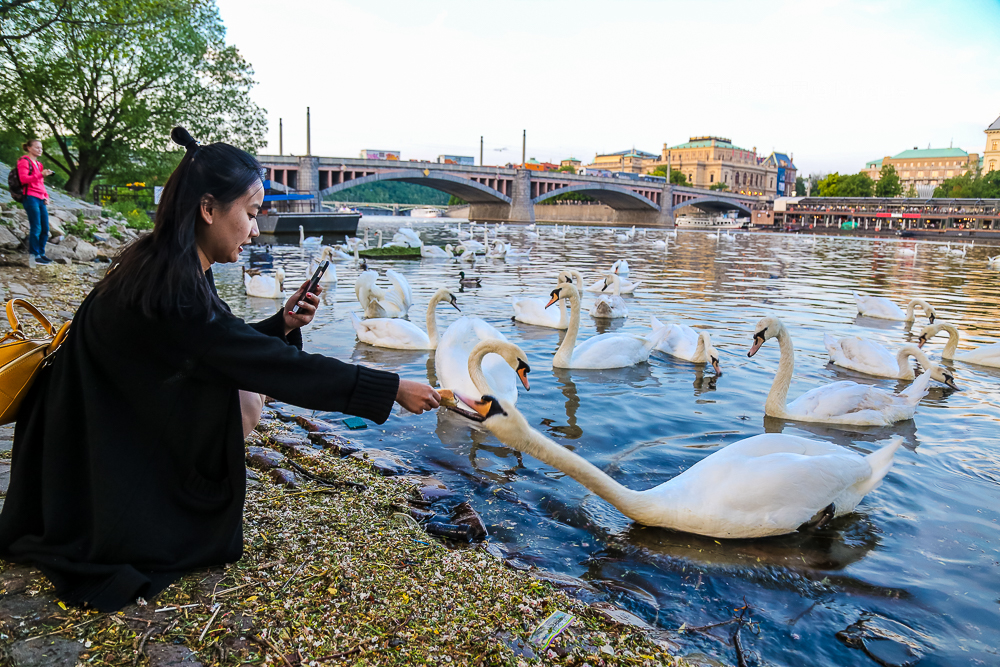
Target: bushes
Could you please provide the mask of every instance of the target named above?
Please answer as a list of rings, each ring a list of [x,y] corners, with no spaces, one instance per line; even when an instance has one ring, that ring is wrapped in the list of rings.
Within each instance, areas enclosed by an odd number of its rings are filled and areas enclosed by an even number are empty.
[[[68,234],[73,235],[79,238],[90,242],[94,241],[94,235],[98,228],[96,224],[88,224],[85,220],[82,211],[77,211],[77,220],[74,222],[66,222],[62,224],[64,231]]]
[[[104,209],[106,215],[110,214],[116,217],[123,218],[129,228],[137,230],[145,230],[153,228],[153,222],[145,212],[137,207],[136,203],[123,201],[119,201],[108,205]]]

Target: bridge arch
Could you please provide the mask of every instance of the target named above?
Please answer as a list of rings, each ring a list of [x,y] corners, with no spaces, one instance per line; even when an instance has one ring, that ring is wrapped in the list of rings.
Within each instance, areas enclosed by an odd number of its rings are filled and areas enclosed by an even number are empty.
[[[588,183],[580,183],[563,187],[540,195],[531,200],[533,204],[539,204],[548,199],[564,194],[574,192],[587,195],[616,210],[648,210],[659,211],[660,207],[655,202],[640,194],[628,188],[614,184]]]
[[[693,206],[702,210],[713,212],[736,209],[744,212],[749,215],[752,215],[752,210],[739,201],[723,197],[703,196],[683,201],[671,207],[673,211],[689,206]]]
[[[351,180],[327,188],[319,192],[321,198],[356,186],[383,181],[397,181],[426,186],[460,198],[469,203],[511,204],[511,198],[494,189],[467,178],[456,176],[446,172],[436,170],[402,169],[393,171],[382,172]]]

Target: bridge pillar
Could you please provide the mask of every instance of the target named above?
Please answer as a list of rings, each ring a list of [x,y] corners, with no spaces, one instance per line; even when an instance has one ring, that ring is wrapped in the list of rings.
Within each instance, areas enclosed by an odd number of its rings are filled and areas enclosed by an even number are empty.
[[[470,203],[469,219],[475,221],[508,221],[534,223],[535,219],[534,208],[531,196],[531,185],[530,170],[518,169],[512,184],[512,188],[510,193],[511,201],[509,205],[505,203]]]
[[[314,197],[309,204],[312,211],[318,211],[322,210],[321,202],[319,194],[319,158],[311,156],[299,156],[298,161],[297,191],[306,192]]]
[[[661,194],[660,203],[660,209],[657,221],[658,225],[671,227],[675,226],[675,217],[673,211],[673,187],[669,180],[664,186]]]

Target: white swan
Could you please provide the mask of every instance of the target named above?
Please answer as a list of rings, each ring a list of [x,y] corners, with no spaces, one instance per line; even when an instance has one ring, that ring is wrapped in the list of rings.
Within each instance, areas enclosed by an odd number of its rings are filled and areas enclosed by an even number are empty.
[[[423,242],[418,233],[409,227],[401,227],[393,236],[387,246],[395,246],[413,248],[418,248],[423,246]]]
[[[746,438],[714,452],[675,477],[651,489],[636,491],[625,487],[586,460],[532,428],[512,403],[490,394],[485,384],[472,396],[456,392],[456,397],[476,412],[469,412],[457,407],[452,409],[486,426],[503,444],[532,456],[567,475],[614,506],[620,513],[641,524],[721,538],[740,539],[764,537],[791,533],[806,525],[822,526],[831,519],[852,512],[867,493],[877,488],[892,466],[894,455],[904,439],[900,437],[865,457],[841,446],[791,435],[769,433]],[[495,350],[515,345],[494,345]]]
[[[402,275],[389,268],[385,273],[392,285],[388,290],[375,285],[379,274],[373,270],[363,271],[359,276],[355,285],[356,295],[365,312],[365,318],[396,318],[405,316],[412,303],[412,295],[409,284]]]
[[[432,350],[436,348],[440,337],[437,329],[436,308],[441,301],[448,301],[455,309],[460,311],[456,298],[447,288],[440,288],[432,297],[428,305],[426,317],[426,332],[420,330],[418,326],[406,320],[395,318],[378,318],[362,320],[353,312],[351,314],[353,326],[360,341],[378,347],[397,349]]]
[[[606,333],[593,336],[577,346],[576,341],[579,331],[581,310],[579,292],[571,283],[563,283],[551,292],[550,306],[560,299],[567,299],[570,303],[570,322],[562,342],[553,358],[553,367],[558,368],[583,369],[606,369],[627,367],[647,361],[652,350],[665,334],[658,332],[647,338],[630,334]]]
[[[630,293],[643,281],[638,281],[635,283],[627,283],[630,271],[627,260],[621,259],[615,261],[606,273],[613,273],[619,276],[621,280],[621,293]],[[596,281],[585,289],[586,291],[599,293],[605,290],[606,282],[603,278]],[[631,287],[627,292],[626,287]]]
[[[246,294],[251,297],[270,298],[282,298],[283,294],[283,283],[285,276],[283,269],[278,266],[273,276],[262,274],[258,269],[243,270],[243,275]]]
[[[1000,367],[1000,343],[988,344],[975,349],[960,353],[956,353],[959,341],[959,334],[956,327],[947,323],[938,323],[926,326],[920,335],[918,345],[922,348],[927,341],[938,333],[943,330],[949,334],[949,340],[941,354],[942,359],[949,359],[986,366]]]
[[[883,297],[864,296],[852,291],[860,315],[875,318],[911,322],[915,320],[915,307],[920,306],[932,324],[936,317],[936,310],[922,299],[912,299],[909,303],[905,312],[894,303],[887,298]]]
[[[786,405],[787,395],[794,369],[794,350],[791,338],[780,319],[772,316],[760,320],[755,329],[753,345],[747,355],[752,357],[768,339],[777,338],[780,346],[780,356],[778,370],[765,404],[765,415],[799,421],[862,425],[888,425],[912,418],[917,404],[927,391],[932,376],[925,371],[905,390],[897,394],[873,386],[847,381],[839,381],[812,389]]]
[[[967,254],[968,246],[964,246],[964,245],[960,248],[951,248],[950,243],[948,243],[946,251],[950,256],[956,256],[964,258]]]
[[[988,266],[991,268],[1000,268],[1000,255],[992,257],[988,257]]]
[[[592,317],[600,319],[618,319],[628,317],[628,309],[624,301],[620,296],[621,288],[621,279],[613,273],[609,273],[605,284],[606,286],[609,282],[613,285],[611,294],[603,293],[598,296],[595,301],[589,312]]]
[[[420,247],[421,257],[435,259],[448,259],[454,257],[451,244],[448,244],[443,248],[433,245],[421,245]]]
[[[324,261],[333,259],[333,249],[328,246],[324,246],[321,250],[320,258],[310,258],[308,268],[308,274],[310,278]],[[327,268],[319,282],[322,285],[337,284],[338,278],[335,266],[331,263]]]
[[[468,239],[472,237],[472,233],[469,231],[462,230],[461,225],[459,221],[457,231],[457,236],[459,240]],[[470,221],[470,229],[472,228],[472,224]]]
[[[470,362],[473,349],[483,342],[506,342],[506,338],[495,328],[481,319],[462,316],[450,325],[440,339],[435,354],[435,371],[441,387],[455,391],[467,396],[476,394],[476,385],[470,371],[474,367]],[[519,378],[523,385],[528,388],[527,373],[529,369],[526,364],[522,367],[515,362],[512,368],[509,360],[487,348],[479,348],[483,355],[476,362],[475,367],[481,386],[488,386],[495,396],[503,396],[511,405],[517,401],[517,383]]]
[[[948,371],[935,364],[915,345],[904,345],[895,355],[881,344],[856,336],[837,338],[825,333],[823,342],[829,354],[831,363],[848,369],[874,376],[911,380],[916,377],[912,366],[908,361],[909,357],[916,358],[922,369],[930,373],[932,378],[953,388],[958,389],[954,382],[954,376]]]
[[[528,324],[558,329],[567,329],[569,322],[564,300],[559,300],[559,310],[555,312],[547,309],[546,300],[537,298],[522,298],[512,297],[512,304],[515,314],[513,320]],[[582,286],[583,278],[579,271],[573,270],[564,270],[557,276],[557,284],[575,280],[578,288]]]
[[[709,332],[705,331],[699,332],[684,324],[672,323],[665,325],[658,320],[655,316],[651,316],[651,327],[654,334],[664,328],[670,329],[654,348],[667,354],[681,359],[697,363],[711,363],[717,375],[721,375],[718,353],[712,345]]]
[[[317,247],[322,245],[322,236],[318,237],[304,237],[304,226],[299,225],[299,245],[306,247]]]

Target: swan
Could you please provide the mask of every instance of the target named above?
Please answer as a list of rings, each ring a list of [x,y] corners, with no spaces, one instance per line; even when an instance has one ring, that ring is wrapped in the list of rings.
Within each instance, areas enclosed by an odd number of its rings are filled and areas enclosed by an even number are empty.
[[[664,325],[654,316],[650,316],[651,326],[654,334],[664,328],[670,330],[654,348],[667,354],[688,361],[698,363],[711,363],[717,375],[722,374],[719,362],[719,356],[711,342],[709,332],[705,331],[698,332],[689,326],[675,323]]]
[[[462,230],[461,226],[461,222],[458,222],[457,236],[460,241],[466,239],[472,238],[472,233],[469,231]],[[473,226],[470,222],[470,228]]]
[[[418,233],[409,227],[401,227],[393,236],[391,240],[387,245],[414,248],[418,248],[423,246],[423,242]]]
[[[619,233],[615,235],[615,240],[620,243],[628,242],[630,239],[626,233]]]
[[[636,230],[635,226],[633,225],[630,230],[625,230],[625,235],[627,236],[628,240],[632,240],[635,236]]]
[[[372,346],[397,349],[432,350],[437,347],[440,337],[437,329],[436,308],[440,302],[446,301],[460,312],[456,298],[447,288],[440,288],[432,297],[428,305],[426,317],[426,333],[409,321],[397,318],[377,318],[362,320],[353,312],[351,314],[353,325],[359,340]]]
[[[908,362],[909,357],[914,357],[925,371],[930,372],[933,379],[955,389],[954,376],[933,362],[915,345],[904,345],[895,355],[883,346],[875,342],[856,336],[837,338],[825,333],[823,342],[829,354],[831,363],[852,370],[869,375],[907,380],[912,380],[916,377],[913,368]]]
[[[299,245],[303,247],[317,247],[322,245],[322,236],[318,237],[304,237],[304,226],[299,224]]]
[[[283,294],[283,283],[285,276],[283,269],[278,267],[273,276],[261,274],[259,270],[254,269],[248,270],[244,269],[243,273],[245,289],[247,295],[252,297],[269,298],[282,298]]]
[[[909,303],[905,312],[894,303],[885,297],[864,296],[852,291],[860,315],[875,318],[911,322],[915,320],[915,306],[921,307],[932,324],[936,317],[936,310],[922,299],[912,299]]]
[[[503,396],[511,405],[517,401],[517,382],[519,378],[525,389],[529,388],[527,374],[530,369],[526,362],[520,363],[511,357],[509,347],[502,353],[495,353],[491,345],[480,345],[485,342],[491,344],[506,342],[506,338],[495,328],[482,319],[463,316],[451,324],[442,335],[435,352],[435,371],[441,387],[473,396],[477,393],[475,380],[480,380],[479,385],[490,388],[494,395]],[[478,347],[477,356],[473,365],[473,349]]]
[[[988,266],[991,268],[1000,268],[1000,255],[992,257],[988,257]]]
[[[967,254],[968,246],[964,246],[964,245],[960,248],[951,248],[949,243],[946,250],[949,255],[956,256],[964,258]]]
[[[379,274],[373,270],[365,270],[358,277],[355,287],[357,298],[365,310],[365,319],[380,318],[396,318],[405,316],[412,303],[412,295],[409,284],[402,275],[389,268],[385,273],[392,285],[388,290],[375,285]]]
[[[505,254],[506,257],[529,257],[530,255],[531,249],[529,248],[525,250],[520,250],[513,248],[511,244],[508,242]]]
[[[786,399],[794,368],[794,350],[791,338],[780,319],[770,316],[760,320],[756,326],[753,345],[748,354],[751,358],[769,338],[777,338],[780,346],[780,358],[777,373],[765,403],[765,415],[799,421],[862,425],[890,425],[896,422],[912,418],[917,404],[927,391],[932,376],[924,371],[905,391],[895,394],[880,388],[848,381],[839,381],[812,389],[786,405]]]
[[[627,260],[621,259],[615,261],[606,273],[613,273],[619,276],[621,280],[621,293],[631,293],[643,281],[638,281],[634,283],[627,282],[630,272],[629,266]],[[589,292],[603,292],[607,286],[606,280],[602,278],[596,281],[585,289]]]
[[[985,366],[1000,367],[1000,343],[988,344],[975,349],[960,353],[956,353],[959,341],[959,334],[956,327],[947,323],[937,323],[928,326],[921,332],[918,343],[921,348],[931,338],[944,329],[949,335],[949,340],[941,354],[942,359],[956,360]]]
[[[448,259],[453,257],[452,246],[448,244],[442,249],[441,247],[432,245],[420,245],[420,251],[421,257],[425,258],[440,259]]]
[[[344,250],[347,246],[332,247],[328,246],[323,247],[330,247],[330,259],[334,261],[340,261],[352,259],[353,256]]]
[[[898,250],[898,254],[908,257],[911,257],[915,258],[917,254],[917,247],[916,244],[913,248],[909,248],[901,247]]]
[[[792,533],[806,525],[821,527],[833,518],[851,513],[868,493],[877,488],[892,466],[894,455],[904,440],[899,436],[865,457],[841,446],[792,435],[766,433],[740,440],[714,452],[675,477],[655,487],[640,492],[625,487],[585,459],[533,429],[510,401],[493,396],[484,383],[472,397],[460,391],[454,395],[475,412],[456,406],[450,408],[483,425],[507,446],[528,454],[567,475],[615,507],[620,513],[641,524],[721,538],[740,539],[765,537]],[[514,347],[509,356],[524,355],[510,343],[492,345],[491,352]]]
[[[559,309],[558,314],[546,308],[546,303],[543,299],[533,298],[522,298],[512,297],[512,305],[515,313],[513,320],[528,324],[558,329],[567,329],[569,322],[564,301],[559,299]],[[557,276],[557,283],[576,281],[578,289],[582,286],[583,278],[578,270],[564,270]]]
[[[321,251],[320,258],[310,258],[308,268],[308,275],[312,276],[324,261],[333,259],[333,249],[328,246],[324,246]],[[320,279],[320,285],[336,284],[338,280],[335,266],[330,264]]]
[[[666,251],[668,243],[668,241],[664,239],[665,240],[654,240],[652,246],[653,244],[654,249]]]
[[[595,301],[589,312],[592,317],[603,319],[618,319],[628,317],[628,309],[624,301],[620,296],[621,286],[621,279],[613,273],[609,273],[605,285],[609,282],[613,283],[613,290],[611,294],[603,293],[598,296]]]
[[[563,283],[551,292],[551,298],[547,307],[562,299],[569,300],[571,309],[570,320],[566,333],[553,359],[553,367],[558,368],[585,369],[606,369],[627,367],[647,361],[652,350],[662,339],[665,334],[657,332],[647,338],[630,334],[607,333],[596,335],[576,346],[580,323],[580,302],[579,291],[570,283]]]

